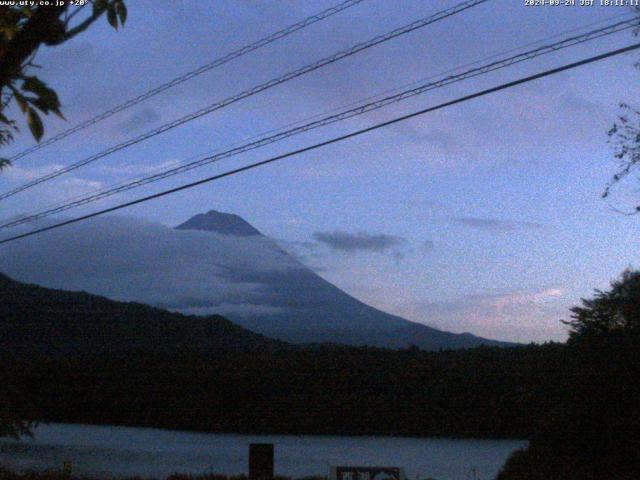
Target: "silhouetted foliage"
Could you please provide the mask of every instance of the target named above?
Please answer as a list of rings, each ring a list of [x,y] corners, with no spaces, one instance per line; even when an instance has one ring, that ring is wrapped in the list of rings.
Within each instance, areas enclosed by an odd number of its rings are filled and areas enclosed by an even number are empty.
[[[278,348],[288,348],[287,344],[249,331],[218,315],[204,317],[188,316],[136,303],[115,302],[106,298],[81,292],[70,292],[43,288],[35,285],[22,284],[0,274],[0,351],[21,358],[37,355],[46,355],[53,358],[71,355],[98,354],[113,357],[130,355],[191,353],[210,354],[226,351],[272,350]]]
[[[638,331],[640,324],[640,272],[627,270],[613,283],[609,291],[596,291],[593,298],[582,300],[582,306],[572,308],[572,320],[567,323],[571,328],[567,352],[577,363],[571,382],[567,384],[559,402],[550,410],[540,429],[531,437],[529,449],[512,455],[498,479],[502,480],[523,479],[640,479],[640,338]]]
[[[606,186],[602,195],[603,199],[609,197],[614,186],[629,176],[640,164],[640,111],[627,103],[622,102],[619,106],[621,111],[613,125],[608,131],[609,141],[614,150],[614,157],[618,164],[618,170]],[[640,7],[636,6],[633,9],[636,15],[640,18]],[[640,212],[640,205],[637,205],[630,213],[636,213]],[[635,37],[640,33],[640,29],[636,28],[634,32]],[[635,66],[640,69],[640,62],[636,62]]]
[[[124,25],[127,15],[126,5],[123,0],[89,0],[86,4],[72,6],[70,1],[40,5],[36,2],[17,2],[13,5],[0,5],[0,146],[11,143],[14,133],[18,131],[15,120],[6,117],[6,108],[14,101],[25,116],[30,130],[35,139],[39,141],[45,132],[40,113],[48,114],[52,112],[62,118],[61,105],[56,92],[38,77],[27,73],[34,66],[34,58],[41,45],[54,46],[59,45],[73,38],[84,31],[106,12],[108,23],[117,29],[119,24]],[[78,21],[87,8],[91,4],[91,12]],[[0,168],[9,164],[8,160],[3,158],[0,162]]]
[[[246,330],[219,316],[197,317],[178,314],[140,304],[116,302],[90,294],[60,291],[20,283],[0,274],[0,359],[14,359],[10,368],[6,363],[1,367],[23,371],[23,361],[36,358],[54,359],[89,354],[109,358],[154,354],[163,354],[167,356],[185,354],[212,354],[227,351],[247,351],[259,350],[265,352],[280,348],[289,348],[286,344]],[[0,383],[0,436],[16,436],[28,432],[36,415],[23,388],[12,383]],[[41,380],[34,379],[36,389]]]
[[[259,433],[435,436],[462,437],[527,438],[540,426],[536,423],[560,398],[570,375],[565,350],[560,344],[501,349],[496,347],[444,352],[414,352],[331,346],[268,352],[224,352],[216,354],[145,355],[122,357],[88,355],[69,358],[41,356],[28,359],[8,358],[3,360],[0,381],[13,385],[22,392],[38,420],[83,423],[141,426],[216,432]]]
[[[9,437],[17,439],[23,436],[31,436],[31,430],[35,424],[30,418],[33,412],[29,411],[25,406],[24,399],[24,394],[15,390],[12,386],[5,385],[0,392],[0,437]]]
[[[32,419],[41,420],[149,426],[210,431],[269,433],[303,433],[525,437],[535,431],[534,413],[547,411],[560,396],[571,364],[562,345],[529,346],[516,348],[486,347],[461,351],[426,352],[414,347],[399,351],[326,345],[296,347],[251,333],[219,317],[190,317],[138,304],[115,302],[98,296],[41,288],[0,277],[0,384],[13,387]]]
[[[157,427],[212,432],[432,436],[463,437],[530,438],[530,448],[512,455],[499,479],[625,479],[640,474],[636,459],[640,460],[640,349],[635,334],[637,323],[638,273],[629,270],[606,292],[600,292],[573,309],[571,341],[565,344],[528,345],[510,348],[486,347],[455,351],[428,352],[415,348],[396,351],[375,348],[320,345],[296,347],[252,334],[219,317],[205,318],[188,317],[136,304],[115,302],[88,294],[56,291],[18,283],[0,276],[0,339],[12,338],[15,346],[35,343],[38,348],[9,348],[11,340],[0,349],[0,385],[11,388],[32,420]]]
[[[71,475],[67,472],[59,471],[31,472],[18,473],[4,469],[0,469],[0,480],[97,480],[96,477]],[[166,477],[164,480],[248,480],[247,475],[237,475],[207,474],[197,475],[173,474]],[[305,477],[297,480],[326,480],[326,477]],[[291,477],[275,476],[273,480],[291,480]],[[125,477],[120,480],[143,480],[139,477]]]
[[[610,290],[605,292],[597,289],[592,299],[582,299],[582,305],[571,308],[572,320],[563,322],[570,327],[570,342],[575,344],[595,341],[602,342],[629,342],[636,343],[640,342],[640,271],[625,270],[620,278],[612,282]]]
[[[603,198],[610,196],[613,187],[632,173],[638,165],[640,161],[640,121],[640,112],[626,103],[621,103],[620,108],[622,111],[614,124],[608,132],[610,146],[611,144],[614,149],[614,157],[618,164],[618,170],[613,176],[611,180],[606,187],[602,195]],[[635,212],[640,211],[640,206],[635,206]]]

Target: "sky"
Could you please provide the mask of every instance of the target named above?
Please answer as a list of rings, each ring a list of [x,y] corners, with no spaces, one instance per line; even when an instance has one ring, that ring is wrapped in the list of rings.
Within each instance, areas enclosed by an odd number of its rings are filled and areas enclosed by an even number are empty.
[[[635,177],[605,201],[599,197],[616,168],[606,133],[616,119],[621,101],[633,103],[640,92],[640,71],[633,67],[640,54],[631,53],[480,98],[257,169],[121,211],[122,215],[171,227],[210,209],[238,214],[329,281],[355,297],[381,310],[446,330],[520,342],[564,340],[569,309],[598,288],[604,289],[624,268],[638,266],[638,216],[625,216],[613,210],[629,208],[640,196]],[[375,47],[237,103],[1,202],[0,217],[5,219],[205,154],[263,133],[427,78],[444,76],[447,71],[574,30],[595,28],[631,12],[625,7],[582,6],[526,7],[524,1],[494,0]],[[46,118],[46,136],[50,136],[145,91],[338,2],[334,1],[164,0],[129,0],[127,26],[116,32],[101,20],[84,34],[59,47],[40,49],[38,75],[58,91],[67,121]],[[453,5],[456,1],[366,0],[361,4],[158,95],[93,127],[24,158],[0,175],[2,192],[203,107],[353,45]],[[533,73],[633,43],[635,37],[627,31],[434,91],[393,106],[289,139],[71,212],[66,215],[86,213],[279,154]],[[35,143],[25,132],[3,154],[10,156]]]

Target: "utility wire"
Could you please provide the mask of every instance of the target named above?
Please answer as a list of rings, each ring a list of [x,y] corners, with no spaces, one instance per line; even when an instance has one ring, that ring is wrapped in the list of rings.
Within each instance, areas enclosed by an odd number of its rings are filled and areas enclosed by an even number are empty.
[[[283,154],[193,182],[176,187],[167,190],[72,219],[64,221],[26,233],[0,240],[0,244],[4,244],[82,221],[131,206],[139,204],[208,183],[249,170],[253,169],[345,140],[419,116],[438,110],[520,85],[545,77],[559,73],[635,50],[640,49],[640,43],[635,44],[548,70],[471,94],[405,115],[362,129],[309,146]]]
[[[375,94],[304,118],[281,126],[276,128],[272,128],[246,138],[244,142],[249,142],[272,133],[283,131],[291,127],[301,125],[315,119],[321,118],[335,112],[395,93],[450,73],[457,72],[465,68],[480,64],[520,50],[542,44],[546,41],[559,38],[598,25],[606,23],[629,16],[628,12],[607,17],[584,25],[560,32],[551,36],[498,52],[474,61],[463,64],[447,70],[382,91]],[[47,212],[52,209],[86,197],[91,193],[91,196],[110,190],[130,182],[143,179],[147,176],[166,171],[167,166],[159,166],[148,172],[112,184],[105,188],[98,188],[91,192],[87,192],[69,197],[57,202],[50,203],[44,207],[14,216],[14,221],[33,217],[38,214]],[[244,141],[236,141],[231,144],[227,144],[190,157],[180,164],[185,164],[205,155],[211,155],[229,148],[240,146]],[[0,230],[7,227],[12,225],[0,225]]]
[[[308,131],[370,112],[444,86],[478,76],[566,48],[590,41],[637,26],[640,20],[632,18],[550,44],[471,69],[459,74],[448,76],[373,102],[366,103],[284,131],[215,154],[127,182],[123,182],[108,189],[73,200],[37,213],[23,216],[0,225],[0,230],[31,222],[117,194],[216,162]]]
[[[279,77],[266,82],[228,98],[210,105],[190,114],[111,147],[96,154],[26,183],[21,186],[0,195],[0,201],[8,198],[20,192],[96,161],[113,153],[153,137],[246,98],[306,74],[372,47],[449,17],[490,0],[468,0],[455,6],[409,24],[382,35],[377,36],[367,41],[355,45],[348,49],[341,51]]]
[[[208,164],[272,143],[297,134],[384,107],[391,103],[398,102],[432,89],[437,88],[499,69],[568,47],[637,26],[638,20],[634,18],[573,37],[476,68],[458,75],[453,75],[448,77],[399,94],[324,118],[318,121],[305,124],[293,129],[240,146],[227,151],[146,176],[142,176],[128,182],[120,182],[110,188],[88,196],[77,196],[78,200],[63,202],[37,213],[24,215],[7,223],[0,225],[0,230],[26,223],[83,205],[150,183]]]
[[[190,71],[120,104],[106,111],[72,127],[9,158],[12,162],[59,141],[71,135],[87,128],[171,88],[225,64],[233,60],[270,44],[276,41],[360,3],[365,0],[347,0],[339,4],[304,19],[255,42],[244,46],[195,69]]]

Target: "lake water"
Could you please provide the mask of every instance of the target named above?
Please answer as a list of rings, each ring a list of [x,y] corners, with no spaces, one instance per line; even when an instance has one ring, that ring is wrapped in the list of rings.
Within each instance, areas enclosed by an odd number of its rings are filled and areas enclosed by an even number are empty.
[[[465,480],[474,478],[473,469],[478,479],[492,479],[511,452],[526,445],[525,441],[429,439],[385,437],[305,436],[210,434],[138,428],[61,424],[40,425],[35,431],[35,438],[18,441],[4,439],[0,440],[0,465],[17,470],[33,470],[60,469],[65,461],[71,461],[74,474],[106,477],[138,475],[146,477],[163,477],[175,472],[196,474],[207,473],[240,474],[248,471],[248,444],[266,442],[275,444],[275,469],[277,475],[296,477],[311,475],[327,475],[330,465],[400,466],[404,468],[409,480],[431,477],[440,480]]]

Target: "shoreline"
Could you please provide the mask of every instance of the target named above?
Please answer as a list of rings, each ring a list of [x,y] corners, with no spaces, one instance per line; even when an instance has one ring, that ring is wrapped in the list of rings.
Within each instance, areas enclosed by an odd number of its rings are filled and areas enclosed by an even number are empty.
[[[529,442],[506,440],[387,437],[301,436],[295,435],[259,436],[251,435],[198,433],[124,427],[66,424],[50,424],[40,433],[36,430],[34,439],[0,441],[0,464],[17,472],[54,470],[59,473],[64,462],[72,462],[72,473],[78,476],[127,479],[132,477],[162,479],[178,471],[190,477],[203,477],[216,472],[228,479],[248,472],[248,456],[250,443],[273,443],[275,448],[275,474],[285,478],[324,477],[329,474],[329,466],[349,465],[388,466],[403,467],[410,479],[430,477],[451,480],[462,480],[471,468],[477,468],[484,478],[493,478],[512,452],[526,447]]]
[[[94,422],[70,422],[54,420],[50,421],[42,421],[38,420],[34,429],[42,425],[49,426],[53,425],[66,426],[134,429],[187,434],[220,435],[236,436],[279,437],[316,437],[325,438],[380,439],[400,439],[423,440],[433,439],[443,441],[449,440],[454,441],[509,441],[528,442],[529,438],[496,436],[464,436],[431,434],[419,435],[388,434],[380,433],[323,433],[301,432],[289,433],[278,431],[235,431],[194,429],[184,428],[171,428],[160,426],[152,426],[141,424],[129,424]],[[26,434],[23,438],[29,438]],[[6,440],[0,437],[0,441]]]

